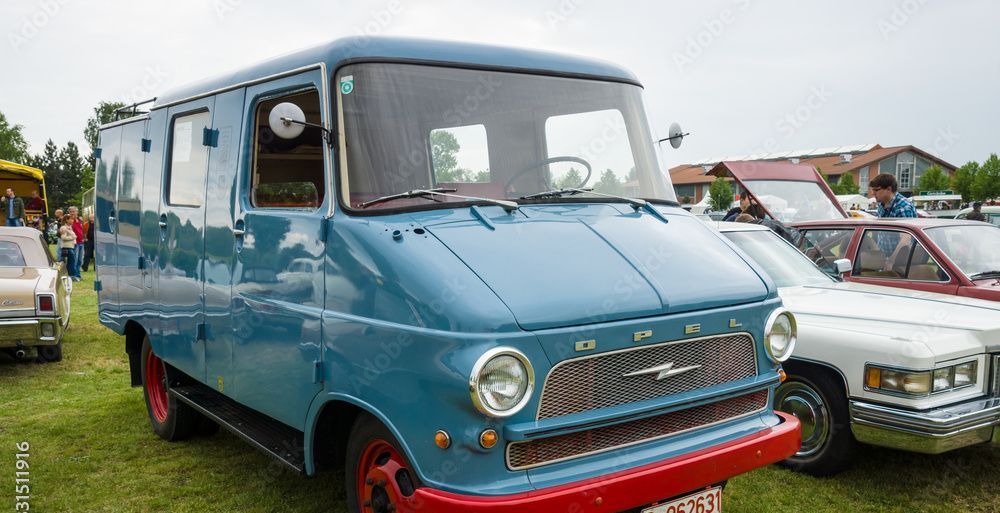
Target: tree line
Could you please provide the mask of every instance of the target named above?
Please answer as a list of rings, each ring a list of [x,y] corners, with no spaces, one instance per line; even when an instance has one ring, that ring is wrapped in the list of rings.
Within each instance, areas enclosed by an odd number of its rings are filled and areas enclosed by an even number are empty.
[[[31,154],[23,132],[25,126],[8,120],[4,114],[0,111],[0,159],[41,169],[45,177],[47,199],[50,211],[72,205],[81,205],[83,201],[83,194],[94,186],[94,167],[96,160],[94,156],[98,141],[98,130],[101,125],[114,120],[114,111],[124,106],[122,103],[101,101],[94,109],[84,128],[84,135],[89,149],[82,152],[78,145],[70,140],[60,147],[51,138],[47,141],[44,148],[40,154]]]

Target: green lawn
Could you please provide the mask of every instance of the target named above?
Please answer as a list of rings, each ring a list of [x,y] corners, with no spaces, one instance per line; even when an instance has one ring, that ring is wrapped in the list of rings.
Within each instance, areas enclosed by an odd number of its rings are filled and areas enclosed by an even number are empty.
[[[0,355],[0,511],[13,511],[15,443],[26,441],[31,444],[31,512],[319,512],[344,511],[342,475],[330,474],[310,479],[288,471],[226,432],[173,445],[158,438],[150,430],[141,391],[130,387],[122,339],[98,323],[91,273],[85,273],[83,282],[75,284],[72,325],[64,340],[64,361],[46,365],[16,363],[5,355]],[[1000,448],[978,447],[934,457],[866,447],[855,468],[835,478],[815,479],[772,466],[732,480],[726,490],[724,502],[726,512],[909,512],[1000,511],[1000,498],[996,486],[1000,478]]]

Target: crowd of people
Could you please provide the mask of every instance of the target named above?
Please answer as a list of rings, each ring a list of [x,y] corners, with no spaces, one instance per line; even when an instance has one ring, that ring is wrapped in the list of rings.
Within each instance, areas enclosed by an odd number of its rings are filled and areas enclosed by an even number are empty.
[[[75,206],[69,206],[65,211],[61,208],[55,210],[53,218],[48,224],[51,233],[46,233],[47,227],[45,221],[45,202],[39,195],[37,190],[32,192],[32,196],[26,201],[16,196],[12,188],[7,188],[4,195],[0,200],[0,209],[8,227],[17,227],[26,226],[27,212],[41,212],[29,225],[43,232],[50,241],[53,235],[58,249],[56,260],[65,262],[68,273],[74,281],[81,281],[81,272],[88,272],[94,260],[94,216],[92,212],[85,220],[81,218],[79,208]]]

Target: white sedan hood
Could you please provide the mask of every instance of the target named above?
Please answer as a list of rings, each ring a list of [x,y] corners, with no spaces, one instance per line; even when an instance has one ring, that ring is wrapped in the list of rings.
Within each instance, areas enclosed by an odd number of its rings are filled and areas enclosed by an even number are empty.
[[[868,350],[879,350],[869,345],[878,340],[884,351],[913,359],[909,364],[930,364],[964,356],[982,353],[989,347],[1000,348],[1000,304],[982,300],[894,288],[852,283],[832,283],[828,285],[780,288],[779,293],[787,307],[795,314],[800,326],[800,348],[805,352],[811,352],[808,333],[818,328],[829,336],[830,330],[842,333],[844,341],[864,339]],[[849,341],[843,349],[849,350]]]

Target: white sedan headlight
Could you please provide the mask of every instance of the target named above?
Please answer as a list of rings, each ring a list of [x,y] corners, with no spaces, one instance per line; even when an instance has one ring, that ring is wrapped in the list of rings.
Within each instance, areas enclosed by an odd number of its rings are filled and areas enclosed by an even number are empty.
[[[522,409],[530,399],[534,384],[534,373],[529,361],[524,354],[512,348],[495,348],[485,353],[476,363],[470,377],[470,391],[473,403],[484,414],[495,417],[507,417],[513,415]]]
[[[765,325],[764,338],[765,348],[770,358],[778,363],[786,361],[791,355],[797,339],[797,325],[794,315],[785,308],[778,308],[771,313]]]

